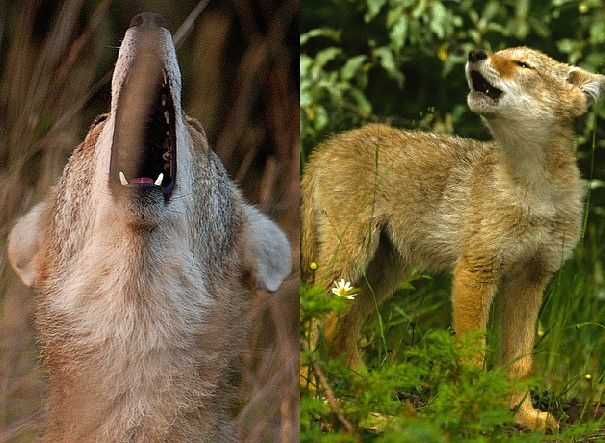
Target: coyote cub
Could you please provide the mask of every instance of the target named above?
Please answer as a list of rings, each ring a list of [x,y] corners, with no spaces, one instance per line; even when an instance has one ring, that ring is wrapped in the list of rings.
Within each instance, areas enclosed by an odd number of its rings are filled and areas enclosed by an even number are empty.
[[[36,325],[50,386],[43,442],[239,442],[229,416],[234,404],[234,377],[246,338],[249,295],[257,286],[274,292],[291,270],[291,251],[286,237],[275,224],[243,200],[240,192],[228,177],[217,155],[210,148],[200,124],[184,115],[181,106],[181,78],[172,39],[162,16],[146,13],[135,16],[122,42],[112,81],[111,111],[94,123],[82,144],[74,151],[59,182],[47,198],[19,220],[9,236],[9,258],[24,283],[37,289]]]
[[[333,353],[343,355],[351,365],[361,364],[357,343],[363,319],[381,302],[388,298],[412,266],[427,271],[453,271],[452,296],[454,327],[458,335],[485,330],[491,303],[497,291],[501,293],[503,314],[501,363],[510,365],[510,377],[522,378],[531,371],[535,326],[544,288],[552,275],[570,255],[579,238],[582,213],[582,189],[574,155],[573,123],[605,90],[605,77],[556,61],[537,51],[520,46],[491,54],[481,51],[471,51],[465,68],[470,91],[467,102],[471,110],[480,115],[495,139],[491,142],[400,130],[381,125],[372,125],[338,135],[318,147],[308,163],[302,183],[302,255],[305,271],[313,260],[317,263],[316,282],[327,287],[338,278],[349,279],[364,290],[345,315],[328,319],[325,330]],[[510,403],[519,406],[516,421],[529,428],[557,427],[551,415],[534,409],[526,395],[519,392]]]

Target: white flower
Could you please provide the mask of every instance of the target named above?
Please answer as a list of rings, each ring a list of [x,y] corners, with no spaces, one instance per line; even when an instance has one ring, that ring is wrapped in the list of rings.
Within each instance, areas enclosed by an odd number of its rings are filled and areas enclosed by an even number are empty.
[[[349,282],[345,282],[342,278],[339,282],[334,281],[334,288],[332,288],[332,293],[339,297],[345,297],[351,300],[355,298],[355,294],[351,293],[354,289]]]

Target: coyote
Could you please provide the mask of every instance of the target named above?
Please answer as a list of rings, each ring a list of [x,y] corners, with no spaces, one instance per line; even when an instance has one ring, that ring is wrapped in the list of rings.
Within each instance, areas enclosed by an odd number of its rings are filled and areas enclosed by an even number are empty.
[[[556,61],[535,50],[517,46],[491,54],[477,50],[469,52],[465,73],[470,89],[467,102],[471,110],[481,116],[494,138],[493,143],[396,129],[376,124],[335,136],[316,149],[306,167],[302,183],[302,264],[307,275],[310,263],[316,262],[315,282],[328,287],[337,278],[345,278],[364,289],[345,315],[329,317],[324,328],[332,354],[342,354],[351,366],[362,364],[357,345],[363,319],[381,302],[388,298],[412,267],[430,272],[449,271],[453,273],[452,297],[454,330],[460,336],[472,331],[485,331],[491,302],[499,289],[502,299],[502,363],[509,366],[512,379],[530,374],[536,322],[544,288],[552,275],[570,255],[580,236],[583,192],[574,155],[573,122],[605,91],[605,77]],[[551,415],[534,409],[526,393],[517,393],[510,404],[517,407],[516,420],[527,428],[558,427]],[[475,363],[482,365],[483,357],[480,352]]]
[[[238,441],[229,417],[235,403],[237,367],[246,338],[250,292],[258,288],[274,292],[291,270],[291,249],[285,236],[273,222],[245,202],[207,141],[202,127],[181,110],[181,80],[172,39],[162,16],[144,12],[133,19],[122,42],[112,81],[111,111],[96,120],[82,144],[75,149],[59,182],[47,198],[17,222],[9,237],[9,260],[24,283],[35,288],[37,297],[35,321],[49,384],[47,423],[42,440],[49,442],[97,441],[176,442],[227,442]]]

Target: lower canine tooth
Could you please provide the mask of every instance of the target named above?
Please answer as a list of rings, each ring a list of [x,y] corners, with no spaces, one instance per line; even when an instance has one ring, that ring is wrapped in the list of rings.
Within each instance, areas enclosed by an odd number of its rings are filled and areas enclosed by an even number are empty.
[[[121,185],[127,185],[129,184],[126,178],[125,177],[124,173],[121,171],[119,171],[119,177]]]
[[[155,185],[160,186],[162,184],[163,178],[163,173],[160,173],[158,177],[154,183]]]

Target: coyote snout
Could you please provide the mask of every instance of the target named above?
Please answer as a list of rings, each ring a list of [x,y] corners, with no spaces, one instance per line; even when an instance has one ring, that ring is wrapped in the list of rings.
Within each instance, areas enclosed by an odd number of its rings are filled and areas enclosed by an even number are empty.
[[[181,111],[181,80],[172,39],[161,16],[146,13],[135,17],[122,42],[113,78],[111,111],[96,120],[82,144],[75,149],[59,182],[47,198],[16,223],[9,237],[9,259],[22,280],[37,291],[36,324],[50,387],[44,441],[191,441],[220,442],[237,440],[229,419],[234,397],[233,378],[245,340],[249,293],[258,287],[274,292],[291,269],[291,254],[287,238],[273,222],[243,201],[241,193],[228,177],[217,155],[210,149],[201,126]]]

